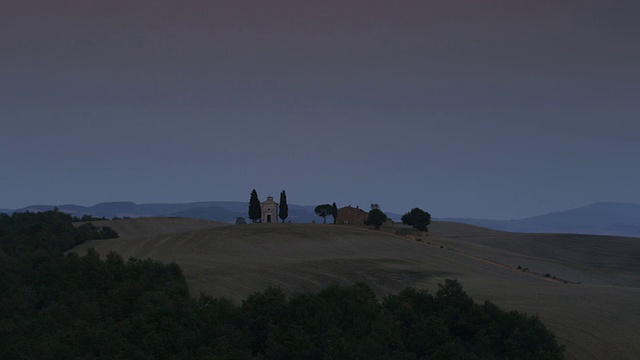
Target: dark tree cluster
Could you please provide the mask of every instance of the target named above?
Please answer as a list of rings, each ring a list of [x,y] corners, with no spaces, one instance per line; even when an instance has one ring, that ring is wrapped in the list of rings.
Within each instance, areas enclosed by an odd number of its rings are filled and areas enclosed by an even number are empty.
[[[132,259],[126,262],[117,254],[111,252],[103,262],[95,251],[89,251],[83,258],[75,254],[64,256],[35,256],[29,261],[18,261],[14,259],[0,262],[1,283],[0,290],[0,359],[157,359],[168,358],[168,354],[179,353],[179,349],[190,344],[195,330],[190,322],[193,319],[187,286],[180,268],[174,264],[167,265],[149,260],[143,261]]]
[[[413,208],[410,212],[406,213],[402,216],[401,221],[405,224],[411,226],[420,231],[428,231],[428,226],[431,222],[431,215],[427,212],[419,208]]]
[[[335,202],[331,203],[333,204],[323,204],[319,205],[314,208],[314,213],[319,216],[323,218],[323,224],[326,224],[326,217],[330,215],[331,215],[333,219],[333,223],[335,224],[337,219],[338,213],[338,208]]]
[[[372,209],[371,209],[366,220],[365,221],[365,225],[373,226],[376,228],[374,229],[379,229],[387,220],[388,219],[387,215],[378,208],[374,208]]]
[[[333,214],[333,206],[330,204],[322,204],[315,207],[314,212],[317,215],[323,218],[323,223],[326,223],[326,217]],[[336,215],[335,215],[337,218],[337,211],[336,209]]]
[[[492,303],[476,304],[463,290],[460,284],[453,280],[447,280],[434,296],[426,291],[409,288],[397,295],[392,295],[379,302],[371,288],[364,284],[357,284],[351,287],[331,286],[317,293],[301,293],[288,296],[281,290],[273,288],[251,295],[238,308],[224,300],[202,296],[198,303],[198,312],[209,317],[207,334],[226,346],[224,350],[229,358],[290,359],[516,359],[538,360],[563,359],[563,348],[557,344],[555,337],[538,319],[516,312],[505,312]],[[227,323],[218,323],[222,319],[226,319]],[[211,354],[217,353],[213,348]]]
[[[105,217],[96,217],[92,215],[87,214],[78,219],[74,219],[74,221],[90,222],[91,221],[104,221],[109,220]]]
[[[80,220],[56,209],[50,211],[34,213],[30,212],[14,213],[10,216],[6,214],[0,214],[0,248],[8,255],[29,254],[39,251],[51,252],[55,253],[67,250],[87,240],[94,239],[118,238],[118,233],[108,226],[97,227],[90,223],[85,223],[77,227],[72,222]]]

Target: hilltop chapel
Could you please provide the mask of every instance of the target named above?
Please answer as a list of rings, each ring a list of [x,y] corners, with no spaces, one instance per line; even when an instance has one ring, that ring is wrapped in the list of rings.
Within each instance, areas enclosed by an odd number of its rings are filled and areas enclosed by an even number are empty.
[[[272,196],[268,196],[266,201],[261,203],[261,222],[263,223],[278,222],[278,204],[274,201]]]

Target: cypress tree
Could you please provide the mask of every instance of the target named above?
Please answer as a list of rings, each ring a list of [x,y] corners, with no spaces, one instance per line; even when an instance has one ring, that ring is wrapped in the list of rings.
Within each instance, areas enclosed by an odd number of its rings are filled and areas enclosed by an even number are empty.
[[[284,190],[280,193],[279,212],[279,218],[283,221],[281,222],[285,222],[285,220],[288,216],[288,207],[286,195],[285,191]]]
[[[335,202],[334,203],[333,201],[332,206],[331,214],[334,220],[334,225],[336,222],[338,214],[338,210],[337,206]]]
[[[261,219],[261,206],[257,193],[255,189],[253,189],[250,196],[249,207],[248,212],[248,216],[252,221],[254,223]]]

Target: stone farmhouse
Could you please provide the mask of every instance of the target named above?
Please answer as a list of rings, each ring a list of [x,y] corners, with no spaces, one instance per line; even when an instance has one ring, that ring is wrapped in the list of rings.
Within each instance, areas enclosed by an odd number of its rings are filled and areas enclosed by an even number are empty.
[[[346,224],[363,225],[368,216],[368,212],[361,209],[357,206],[353,207],[350,205],[345,207],[339,208],[336,220],[336,224]]]

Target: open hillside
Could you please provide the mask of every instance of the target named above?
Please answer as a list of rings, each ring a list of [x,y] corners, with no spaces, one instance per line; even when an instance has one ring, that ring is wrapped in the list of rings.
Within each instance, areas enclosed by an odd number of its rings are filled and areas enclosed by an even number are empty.
[[[97,226],[108,226],[112,228],[119,234],[119,238],[124,239],[128,239],[144,237],[150,237],[158,235],[165,235],[219,227],[228,225],[229,224],[213,221],[182,218],[137,218],[135,219],[130,219],[107,221],[93,221],[92,223]]]
[[[238,226],[198,220],[162,219],[130,219],[107,222],[122,235],[119,239],[90,241],[75,248],[78,253],[91,246],[103,255],[113,250],[126,257],[131,256],[176,262],[182,267],[192,292],[228,297],[237,301],[251,293],[275,284],[288,291],[316,290],[332,283],[346,284],[361,281],[368,283],[381,295],[397,292],[408,286],[434,289],[446,278],[456,278],[477,301],[488,299],[506,309],[538,314],[566,346],[568,359],[635,359],[640,350],[640,258],[638,239],[595,236],[505,233],[462,224],[441,222],[432,224],[430,235],[418,234],[421,242],[394,234],[399,228],[377,231],[359,227],[312,224],[255,224]]]

